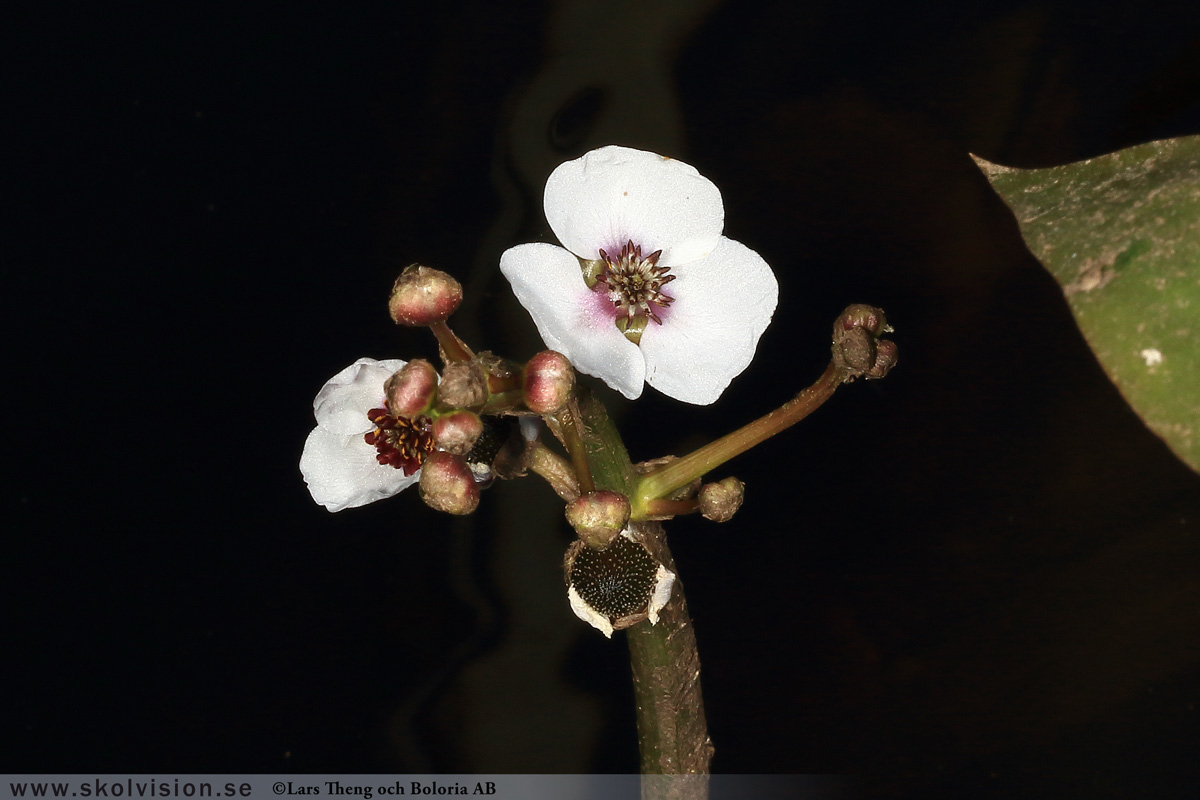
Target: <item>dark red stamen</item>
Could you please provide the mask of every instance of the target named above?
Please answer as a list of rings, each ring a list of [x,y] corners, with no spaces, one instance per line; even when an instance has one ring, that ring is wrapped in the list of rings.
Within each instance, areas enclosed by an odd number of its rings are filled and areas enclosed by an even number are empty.
[[[383,407],[368,411],[368,419],[377,426],[375,430],[364,435],[365,442],[377,450],[376,460],[380,464],[403,470],[406,477],[414,474],[434,448],[434,441],[431,422],[428,417],[420,416],[414,420],[404,417],[392,417]]]

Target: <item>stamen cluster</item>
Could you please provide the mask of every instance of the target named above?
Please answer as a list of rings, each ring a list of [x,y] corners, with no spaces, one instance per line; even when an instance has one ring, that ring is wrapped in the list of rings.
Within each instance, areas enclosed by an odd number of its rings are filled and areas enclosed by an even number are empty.
[[[403,470],[405,476],[411,476],[420,469],[424,461],[434,449],[434,439],[431,422],[428,417],[420,416],[414,420],[406,417],[390,416],[385,408],[376,408],[367,412],[368,419],[376,426],[375,430],[364,435],[367,444],[377,449],[376,459],[379,464]]]
[[[661,325],[662,321],[652,306],[667,308],[675,299],[662,293],[662,288],[677,277],[669,273],[669,268],[656,266],[662,250],[643,256],[641,247],[630,240],[614,255],[601,248],[599,253],[605,266],[597,281],[607,287],[608,298],[618,311],[618,320],[623,317],[628,326],[640,320],[643,327],[647,318]]]

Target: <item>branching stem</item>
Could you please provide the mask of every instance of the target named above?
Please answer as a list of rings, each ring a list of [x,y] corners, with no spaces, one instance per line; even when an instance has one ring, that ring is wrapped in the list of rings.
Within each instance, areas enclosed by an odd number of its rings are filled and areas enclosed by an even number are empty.
[[[548,448],[540,441],[535,443],[530,454],[530,468],[533,472],[546,480],[554,491],[565,501],[569,503],[580,497],[579,485],[574,471],[569,462]]]
[[[638,483],[636,497],[631,499],[635,519],[643,519],[649,516],[649,503],[683,487],[717,467],[805,418],[828,400],[847,377],[847,369],[831,363],[817,381],[779,408],[727,435],[691,453],[642,476]]]

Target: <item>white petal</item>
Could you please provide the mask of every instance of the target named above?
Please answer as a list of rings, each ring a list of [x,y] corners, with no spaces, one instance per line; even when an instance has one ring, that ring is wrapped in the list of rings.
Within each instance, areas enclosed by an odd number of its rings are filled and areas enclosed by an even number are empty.
[[[565,355],[577,370],[601,378],[611,387],[632,399],[639,397],[643,389],[645,364],[641,351],[616,328],[613,313],[602,294],[589,290],[584,282],[578,259],[564,248],[544,243],[532,243],[509,248],[501,257],[499,267],[512,286],[515,295],[530,314],[547,347]]]
[[[366,415],[371,409],[382,407],[385,401],[384,384],[389,377],[405,365],[406,361],[395,359],[380,361],[368,358],[360,358],[353,364],[339,372],[324,385],[314,400],[314,412],[318,425],[331,433],[345,435],[369,432],[374,427]]]
[[[649,323],[639,344],[646,360],[646,381],[664,394],[682,401],[702,405],[713,403],[734,378],[748,366],[753,357],[759,339],[769,323],[777,303],[778,285],[770,268],[756,252],[735,241],[722,237],[715,250],[705,258],[673,270],[677,278],[665,288],[676,300],[663,315],[663,325]]]
[[[612,252],[631,239],[646,254],[662,248],[661,265],[683,264],[704,256],[714,248],[723,228],[724,213],[719,189],[690,165],[652,153],[610,145],[558,166],[546,181],[543,210],[551,227],[563,246],[585,259],[597,259],[600,247]]]
[[[332,512],[361,506],[394,495],[416,482],[420,471],[411,476],[405,476],[403,470],[379,464],[375,458],[376,450],[365,442],[362,435],[338,435],[318,426],[308,435],[300,461],[300,468],[313,499]]]
[[[612,625],[608,618],[598,612],[585,602],[572,585],[568,592],[568,597],[572,611],[581,619],[601,631],[607,638],[611,638],[613,630]]]

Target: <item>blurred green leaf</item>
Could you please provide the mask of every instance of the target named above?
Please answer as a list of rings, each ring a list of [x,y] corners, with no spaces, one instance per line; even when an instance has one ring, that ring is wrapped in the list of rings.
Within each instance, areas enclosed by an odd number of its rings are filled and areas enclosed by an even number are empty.
[[[1110,378],[1141,418],[1187,464],[1200,473],[1200,135],[1149,143],[1085,161],[1046,169],[1020,170],[974,159],[1015,215],[1027,246],[1061,285],[1080,329]]]

